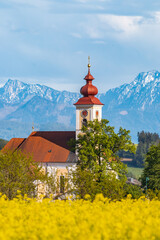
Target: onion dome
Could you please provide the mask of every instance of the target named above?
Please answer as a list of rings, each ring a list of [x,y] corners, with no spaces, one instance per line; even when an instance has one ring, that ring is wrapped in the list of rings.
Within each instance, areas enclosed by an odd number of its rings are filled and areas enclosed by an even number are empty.
[[[88,73],[85,77],[84,79],[86,80],[86,85],[81,88],[80,93],[85,97],[91,96],[95,96],[98,92],[98,89],[94,86],[92,84],[92,80],[94,80],[93,76],[90,74],[90,68],[88,68]]]
[[[93,85],[92,84],[93,79],[94,81],[94,77],[91,75],[90,70],[90,63],[88,63],[88,73],[85,77],[84,79],[86,80],[86,85],[85,85],[80,89],[80,93],[85,97],[80,98],[77,103],[73,104],[76,105],[85,105],[83,104],[92,105],[94,104],[99,105],[103,105],[98,98],[97,98],[94,96],[98,94],[98,88]]]

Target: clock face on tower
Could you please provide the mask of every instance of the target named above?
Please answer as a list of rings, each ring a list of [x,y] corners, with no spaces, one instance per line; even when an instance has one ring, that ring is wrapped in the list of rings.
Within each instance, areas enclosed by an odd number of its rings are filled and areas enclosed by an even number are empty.
[[[87,117],[88,113],[88,111],[87,110],[83,110],[81,113],[81,115],[83,118]]]

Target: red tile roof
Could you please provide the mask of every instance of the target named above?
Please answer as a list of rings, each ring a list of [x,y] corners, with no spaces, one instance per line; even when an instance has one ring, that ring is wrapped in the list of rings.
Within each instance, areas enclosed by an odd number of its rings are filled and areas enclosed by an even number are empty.
[[[30,136],[38,137],[38,136],[43,138],[62,147],[67,149],[70,150],[70,145],[69,147],[68,143],[70,139],[74,139],[76,138],[76,134],[75,131],[34,131],[36,132],[32,132]]]
[[[101,103],[99,99],[93,96],[88,96],[90,97],[83,97],[78,100],[74,105],[105,105]]]
[[[55,132],[49,132],[42,131],[38,132],[32,132],[28,138],[27,139],[23,138],[14,138],[10,140],[7,144],[2,150],[4,152],[8,150],[11,150],[12,152],[16,150],[21,150],[24,154],[31,155],[35,161],[40,162],[52,162],[57,163],[72,162],[76,162],[76,155],[73,153],[69,151],[68,141],[72,138],[76,139],[75,138],[75,133],[74,131],[62,132],[63,131]]]
[[[43,138],[38,136],[34,137],[35,136],[29,136],[18,149],[22,151],[25,154],[30,154],[36,162],[53,162],[62,163],[67,162],[68,156],[69,158],[70,151],[47,140]]]
[[[4,153],[5,152],[9,150],[9,151],[13,152],[14,151],[24,142],[25,138],[12,138],[4,147],[1,151]]]

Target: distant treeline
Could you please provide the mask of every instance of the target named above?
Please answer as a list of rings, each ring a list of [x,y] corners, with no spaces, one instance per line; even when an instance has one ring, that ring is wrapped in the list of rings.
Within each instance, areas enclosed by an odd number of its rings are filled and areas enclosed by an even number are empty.
[[[0,151],[8,142],[8,141],[3,139],[0,139]]]
[[[144,163],[146,155],[151,145],[156,145],[160,142],[160,138],[158,134],[157,133],[153,133],[141,131],[142,132],[138,132],[137,137],[138,135],[138,143],[137,147],[136,152],[135,154],[123,151],[120,151],[119,153],[119,157],[124,158],[131,158],[133,159],[132,164],[133,166],[140,167],[144,167]]]

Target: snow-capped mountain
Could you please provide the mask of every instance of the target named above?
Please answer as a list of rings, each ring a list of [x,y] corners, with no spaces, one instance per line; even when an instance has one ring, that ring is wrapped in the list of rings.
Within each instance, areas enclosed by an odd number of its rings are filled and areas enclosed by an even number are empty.
[[[77,101],[75,100],[79,97],[79,93],[72,93],[65,91],[58,91],[46,86],[38,84],[27,84],[17,80],[13,80],[9,79],[4,86],[5,87],[0,88],[0,101],[7,104],[16,104],[23,103],[29,101],[32,97],[37,96],[41,97],[48,100],[53,101],[57,103],[65,103],[70,104],[70,101]]]
[[[121,86],[110,90],[106,92],[105,96],[102,96],[101,101],[105,103],[103,111],[103,117],[109,119],[112,125],[117,128],[120,126],[124,127],[127,129],[131,130],[131,134],[135,143],[137,140],[137,132],[142,130],[160,133],[160,72],[156,71],[150,71],[148,72],[143,72],[138,75],[130,84],[124,84]]]
[[[26,137],[31,132],[32,122],[34,122],[35,128],[37,130],[71,130],[75,129],[75,108],[73,105],[80,96],[80,94],[66,91],[58,91],[43,85],[35,84],[27,84],[17,80],[9,80],[6,83],[0,90],[0,138],[10,139],[12,137]],[[103,118],[107,118],[113,126],[117,129],[121,126],[130,130],[134,141],[136,142],[137,138],[136,139],[137,132],[142,130],[156,132],[160,133],[160,72],[156,71],[151,71],[149,72],[142,72],[129,84],[124,84],[118,88],[111,89],[104,94],[99,94],[100,101],[105,104],[103,108]]]
[[[122,106],[128,107],[132,109],[144,110],[148,108],[152,105],[156,103],[160,104],[160,72],[156,71],[152,71],[144,73],[145,72],[143,72],[138,75],[130,84],[125,84],[117,88],[109,90],[105,95],[104,97],[104,101],[106,101],[106,97],[109,101],[109,105],[113,107],[115,105],[117,105],[117,107]]]

